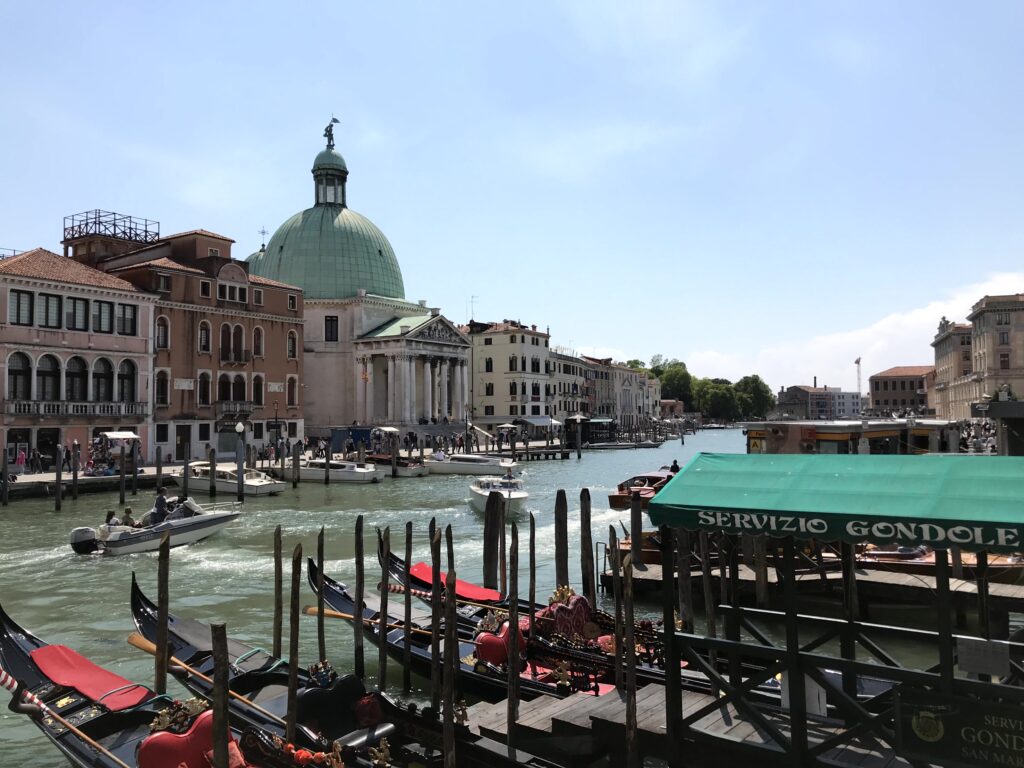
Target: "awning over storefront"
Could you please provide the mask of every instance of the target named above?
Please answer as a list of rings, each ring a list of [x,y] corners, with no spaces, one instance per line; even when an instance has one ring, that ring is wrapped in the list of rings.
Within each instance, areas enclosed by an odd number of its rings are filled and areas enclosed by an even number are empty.
[[[597,417],[590,419],[590,424],[609,424],[613,421],[611,418],[603,417]]]
[[[138,440],[139,436],[133,432],[125,431],[112,431],[100,433],[109,440]]]
[[[560,423],[554,421],[548,416],[524,416],[520,418],[533,426],[544,427]]]
[[[1010,552],[1024,550],[1024,517],[1021,513],[1021,500],[1024,496],[1024,457],[982,457],[945,454],[922,456],[865,455],[759,455],[702,453],[693,458],[648,504],[652,523],[701,530],[851,542],[925,544],[939,548],[954,546],[977,551]]]

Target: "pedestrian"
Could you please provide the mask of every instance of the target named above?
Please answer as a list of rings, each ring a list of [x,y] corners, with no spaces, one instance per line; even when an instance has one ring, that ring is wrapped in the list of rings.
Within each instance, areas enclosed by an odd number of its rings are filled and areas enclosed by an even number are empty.
[[[41,457],[37,448],[32,448],[29,461],[30,461],[30,469],[33,474],[40,473],[42,472]]]
[[[62,469],[65,469],[70,472],[72,469],[71,463],[72,459],[72,454],[70,446],[67,444],[64,445],[63,456]]]

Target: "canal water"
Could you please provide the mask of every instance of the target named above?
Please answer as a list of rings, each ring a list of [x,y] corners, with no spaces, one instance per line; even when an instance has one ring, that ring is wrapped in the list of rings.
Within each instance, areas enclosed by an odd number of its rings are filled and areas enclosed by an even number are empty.
[[[354,520],[364,514],[368,586],[377,582],[375,527],[391,526],[393,549],[403,552],[405,522],[414,523],[414,560],[429,560],[428,522],[434,516],[441,527],[452,525],[459,576],[476,582],[481,579],[483,517],[468,506],[470,476],[450,476],[398,479],[370,485],[304,483],[276,497],[247,501],[239,521],[205,542],[171,550],[170,610],[207,622],[226,622],[229,635],[262,647],[271,647],[273,598],[273,531],[280,524],[284,539],[286,585],[294,546],[301,543],[304,555],[315,556],[317,534],[324,525],[326,573],[345,583],[354,583]],[[67,537],[73,527],[99,525],[106,510],[119,508],[116,494],[83,494],[77,502],[66,500],[62,512],[54,512],[52,500],[18,500],[0,512],[0,603],[14,619],[46,641],[65,644],[127,678],[152,685],[153,659],[127,645],[126,638],[133,628],[129,606],[131,571],[136,573],[145,592],[156,598],[156,554],[115,557],[78,556],[71,551]],[[656,449],[585,452],[581,460],[541,461],[522,465],[537,529],[538,599],[545,600],[554,587],[554,506],[557,489],[565,489],[569,502],[570,572],[574,586],[579,586],[579,493],[584,487],[591,489],[593,540],[606,542],[608,526],[628,521],[628,511],[612,511],[606,497],[622,479],[678,461],[681,465],[698,451],[741,452],[746,449],[740,429],[706,431],[669,441]],[[0,764],[37,768],[63,764],[59,755],[25,717],[6,710],[7,693],[0,695]],[[340,620],[327,625],[328,657],[339,670],[351,669],[351,627]],[[301,659],[310,664],[316,654],[315,618],[301,618]],[[522,590],[526,585],[528,518],[517,521],[521,529]],[[152,491],[127,499],[138,517],[152,506]],[[367,674],[376,676],[376,648],[367,644]],[[392,662],[388,676],[400,691],[401,671]],[[303,605],[315,602],[303,576]],[[421,693],[429,681],[413,678]],[[173,680],[170,692],[185,693]]]

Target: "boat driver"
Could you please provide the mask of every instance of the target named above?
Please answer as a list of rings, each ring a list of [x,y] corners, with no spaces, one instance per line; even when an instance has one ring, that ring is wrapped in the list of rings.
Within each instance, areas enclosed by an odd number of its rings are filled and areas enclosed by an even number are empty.
[[[166,488],[162,486],[157,489],[157,497],[155,501],[154,508],[150,518],[150,524],[155,526],[163,522],[167,517],[167,501],[165,496],[166,492]]]

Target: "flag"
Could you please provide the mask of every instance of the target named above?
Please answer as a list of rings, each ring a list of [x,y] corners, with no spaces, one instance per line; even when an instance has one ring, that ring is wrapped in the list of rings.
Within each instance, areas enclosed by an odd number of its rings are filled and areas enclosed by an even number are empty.
[[[861,359],[859,356],[854,362],[855,365],[860,365],[861,361]]]

